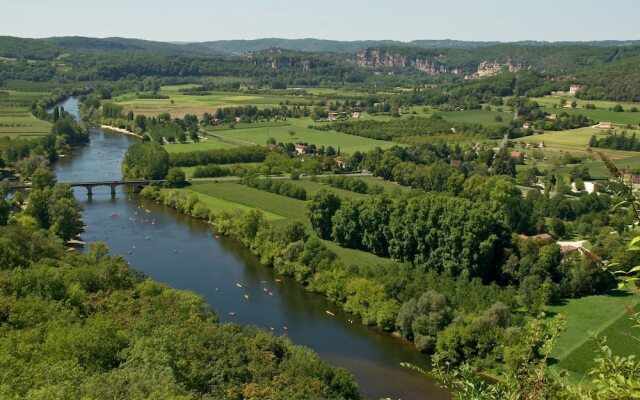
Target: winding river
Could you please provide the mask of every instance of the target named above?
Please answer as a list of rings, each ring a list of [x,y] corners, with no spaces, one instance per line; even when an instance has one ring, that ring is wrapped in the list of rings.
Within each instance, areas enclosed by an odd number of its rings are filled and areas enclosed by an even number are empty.
[[[216,239],[210,226],[119,188],[114,198],[108,187],[93,188],[93,197],[88,199],[85,188],[76,188],[76,196],[84,208],[83,216],[87,228],[82,236],[85,241],[104,241],[114,253],[122,254],[134,266],[153,278],[179,289],[191,290],[203,296],[218,312],[221,321],[255,325],[271,331],[277,335],[287,335],[294,343],[309,346],[331,365],[343,367],[353,373],[365,398],[420,399],[449,399],[449,395],[432,381],[418,373],[400,366],[399,362],[409,362],[422,367],[428,367],[428,360],[416,351],[411,343],[394,337],[380,330],[364,326],[354,317],[327,301],[324,297],[307,292],[302,286],[287,278],[276,276],[272,270],[261,265],[257,259],[238,243],[227,239]],[[115,180],[121,177],[120,162],[126,149],[137,139],[93,128],[91,132],[91,143],[60,159],[54,166],[59,182],[99,180]],[[61,104],[65,110],[77,116],[78,100],[71,98]],[[327,309],[336,315],[328,316]]]

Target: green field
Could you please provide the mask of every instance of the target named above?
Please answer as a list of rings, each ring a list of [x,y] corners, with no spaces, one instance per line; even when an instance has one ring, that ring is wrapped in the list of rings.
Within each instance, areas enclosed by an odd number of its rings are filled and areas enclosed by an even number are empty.
[[[204,195],[240,205],[242,209],[251,208],[258,208],[275,216],[280,219],[287,218],[302,218],[304,215],[304,202],[302,201],[256,189],[235,183],[221,183],[195,183],[184,190],[190,190]],[[217,209],[211,208],[214,212]]]
[[[253,105],[264,108],[278,107],[282,103],[289,102],[289,104],[302,104],[307,101],[303,98],[298,98],[293,96],[265,94],[259,94],[236,92],[225,92],[217,91],[202,95],[189,95],[177,90],[191,87],[195,85],[182,85],[178,86],[164,86],[157,94],[170,97],[166,99],[139,99],[137,93],[132,92],[115,97],[114,101],[123,106],[126,111],[132,111],[136,114],[141,114],[151,116],[166,112],[170,113],[174,117],[182,117],[187,114],[201,115],[206,112],[213,113],[219,108]]]
[[[566,98],[568,102],[576,101],[578,107],[582,107],[586,104],[592,104],[596,106],[596,109],[592,109],[578,108],[574,109],[568,108],[557,108],[560,101],[560,97],[545,97],[543,98],[536,98],[532,99],[540,104],[545,112],[558,114],[564,112],[570,115],[577,115],[581,114],[590,118],[596,122],[603,121],[607,121],[619,124],[629,124],[636,125],[640,124],[640,112],[627,112],[633,107],[640,109],[640,104],[636,103],[631,103],[591,100],[585,100],[568,97]],[[609,109],[620,103],[626,112],[616,112],[609,110]]]
[[[339,148],[341,152],[352,153],[357,150],[364,151],[370,150],[376,147],[385,148],[391,147],[397,144],[392,142],[377,140],[331,131],[322,131],[308,128],[303,125],[304,121],[297,120],[295,124],[275,126],[258,126],[254,128],[241,128],[218,130],[212,131],[212,133],[221,137],[236,140],[250,144],[264,145],[270,137],[279,142],[304,142],[318,146],[333,146],[336,150]],[[290,136],[289,131],[295,131],[294,136]]]
[[[607,132],[600,129],[587,127],[572,130],[552,132],[548,131],[541,135],[536,135],[514,139],[515,150],[523,150],[522,145],[527,142],[536,143],[544,140],[545,148],[541,150],[547,160],[528,160],[525,166],[518,166],[518,169],[528,168],[535,164],[540,169],[555,168],[555,161],[563,156],[564,152],[583,158],[583,164],[588,166],[592,177],[603,179],[608,176],[608,172],[604,164],[600,159],[596,152],[602,152],[614,162],[619,168],[628,169],[640,169],[640,155],[636,152],[595,148],[588,150],[588,144],[592,135],[599,137],[607,136]],[[564,166],[559,168],[559,172],[566,172],[573,166]],[[533,153],[533,149],[525,149],[525,154],[529,157]],[[629,130],[629,136],[633,133],[640,134],[637,130]]]
[[[307,192],[308,199],[320,190],[325,189],[334,191],[338,196],[344,199],[357,198],[365,197],[367,194],[363,194],[341,189],[334,188],[328,185],[318,182],[314,182],[308,179],[295,180],[297,181],[289,180],[285,180],[290,183],[304,188]]]
[[[485,110],[465,110],[463,111],[435,112],[434,114],[442,116],[443,118],[454,122],[467,123],[477,123],[489,126],[496,126],[501,125],[506,127],[513,118],[513,113],[506,111],[500,112],[492,110],[491,111]],[[498,122],[494,119],[498,116],[502,117],[502,122]]]
[[[241,185],[233,183],[214,183],[210,184],[197,184],[179,190],[187,194],[193,193],[197,194],[201,201],[214,212],[239,210],[242,211],[247,211],[255,207],[250,206],[242,203],[243,196],[233,196],[233,193],[238,189],[234,186],[245,187]],[[276,214],[263,210],[265,217],[269,220],[277,220],[284,219],[284,216]],[[221,185],[213,190],[208,189],[205,185]],[[227,187],[222,187],[226,185],[234,185]]]
[[[33,101],[47,94],[42,92],[19,92],[11,90],[0,89],[0,136],[19,137],[35,137],[50,133],[52,125],[49,122],[38,119],[32,116],[29,108]]]
[[[640,296],[634,295],[624,292],[615,292],[610,295],[591,296],[568,300],[566,304],[550,307],[549,312],[566,315],[566,330],[560,335],[552,353],[552,357],[559,362],[553,367],[558,370],[565,369],[579,375],[587,372],[595,355],[596,345],[590,338],[591,332],[608,338],[608,344],[616,355],[627,355],[637,353],[638,343],[621,332],[629,332],[632,324],[627,315],[623,304],[628,304],[634,306],[636,310],[640,310]]]

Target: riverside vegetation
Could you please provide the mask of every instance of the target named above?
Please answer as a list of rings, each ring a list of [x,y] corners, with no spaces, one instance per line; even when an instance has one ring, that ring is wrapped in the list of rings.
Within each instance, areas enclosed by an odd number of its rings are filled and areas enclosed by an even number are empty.
[[[80,209],[67,188],[57,184],[45,168],[61,154],[88,141],[86,129],[53,103],[71,94],[81,95],[81,119],[125,129],[142,136],[142,142],[131,147],[122,162],[122,174],[130,178],[166,179],[166,188],[146,187],[141,194],[213,224],[217,233],[239,240],[278,274],[288,275],[370,324],[413,341],[418,350],[434,355],[434,373],[461,398],[626,398],[638,384],[633,342],[617,339],[587,345],[585,331],[615,317],[612,329],[620,329],[639,308],[633,279],[620,290],[601,260],[615,264],[618,271],[633,274],[640,259],[626,244],[635,236],[634,202],[613,208],[629,195],[622,175],[632,178],[640,164],[636,151],[638,75],[631,70],[640,53],[638,45],[562,46],[497,45],[476,49],[437,49],[447,68],[476,68],[487,53],[522,63],[524,70],[469,80],[453,73],[427,74],[408,67],[355,65],[342,55],[257,52],[254,59],[210,57],[186,46],[159,44],[145,52],[92,51],[90,46],[112,41],[75,38],[36,41],[0,37],[0,112],[13,107],[51,125],[51,133],[24,138],[11,131],[0,139],[0,163],[35,185],[28,199],[17,195],[0,206],[8,278],[0,328],[6,330],[7,364],[22,363],[2,390],[14,397],[54,391],[99,397],[108,387],[120,387],[124,393],[164,396],[265,397],[358,397],[357,389],[345,371],[330,369],[304,350],[254,330],[218,324],[199,298],[152,283],[130,272],[119,257],[106,256],[98,244],[86,255],[64,255],[52,235],[68,240],[78,235]],[[71,366],[59,380],[44,381],[42,370],[15,355],[13,344],[34,337],[33,353]],[[52,309],[51,320],[11,320],[37,307]],[[431,51],[413,48],[382,48],[384,52],[410,57],[433,57]],[[30,255],[29,234],[53,249],[48,258]],[[74,325],[73,335],[45,338],[43,332],[64,322]],[[73,339],[85,335],[96,344],[100,325],[113,334],[95,348]],[[185,339],[191,332],[204,343],[216,342],[219,353],[211,354]],[[158,340],[167,342],[170,326],[185,334],[156,354]],[[565,333],[562,321],[543,316],[548,311],[580,314],[580,322],[568,315]],[[477,371],[492,375],[503,383],[487,386],[474,375]],[[202,364],[199,371],[183,369],[185,353]],[[37,375],[39,387],[24,387],[21,373]],[[361,171],[374,177],[337,177],[332,175]],[[59,68],[53,61],[64,52],[69,67]],[[157,321],[164,306],[176,320]],[[612,307],[614,295],[628,303],[627,309]],[[263,349],[272,361],[266,366],[256,361]],[[109,282],[111,271],[123,279],[114,286]],[[57,286],[40,285],[53,273]],[[614,182],[603,177],[620,166]],[[604,161],[595,155],[594,147],[604,151]],[[560,241],[575,239],[573,249]],[[208,182],[185,181],[190,175]],[[149,370],[155,379],[144,383]],[[143,363],[155,356],[159,363]],[[574,384],[585,375],[584,386]],[[21,63],[15,55],[31,58]]]

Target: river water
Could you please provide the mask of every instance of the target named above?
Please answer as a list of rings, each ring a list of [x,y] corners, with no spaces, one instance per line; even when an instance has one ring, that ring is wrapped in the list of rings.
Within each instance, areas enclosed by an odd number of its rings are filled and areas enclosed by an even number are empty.
[[[331,365],[342,367],[353,373],[365,398],[420,399],[449,399],[449,395],[431,380],[414,371],[401,367],[399,362],[408,362],[428,368],[427,358],[417,352],[411,343],[391,336],[383,331],[362,325],[356,318],[327,301],[324,297],[307,292],[302,286],[287,278],[276,276],[271,269],[262,266],[256,258],[239,243],[224,238],[216,239],[211,226],[119,188],[113,198],[108,187],[95,187],[92,198],[87,198],[86,189],[75,188],[76,196],[84,208],[83,217],[87,228],[82,236],[84,241],[104,241],[113,253],[122,254],[132,265],[154,279],[179,289],[191,290],[203,296],[219,314],[220,321],[255,325],[271,331],[277,335],[287,335],[294,343],[309,346]],[[128,146],[135,142],[135,138],[92,128],[91,143],[60,159],[54,167],[59,182],[121,179],[120,162]],[[67,112],[77,115],[77,99],[71,98],[62,104]],[[327,310],[336,315],[329,317]]]

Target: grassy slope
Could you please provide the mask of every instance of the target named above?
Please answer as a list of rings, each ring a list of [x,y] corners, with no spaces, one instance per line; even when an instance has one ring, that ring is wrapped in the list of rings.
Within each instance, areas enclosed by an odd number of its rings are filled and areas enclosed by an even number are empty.
[[[624,304],[628,304],[634,306],[636,310],[640,310],[640,296],[632,295],[625,293],[619,293],[613,296],[591,296],[569,300],[563,305],[550,307],[551,312],[565,315],[567,323],[565,332],[561,334],[552,353],[552,357],[559,361],[554,368],[558,370],[565,369],[579,375],[587,372],[595,355],[596,345],[590,338],[590,334],[594,333],[608,338],[608,344],[616,355],[627,355],[637,353],[638,343],[621,333],[630,329],[632,325],[627,316]]]

